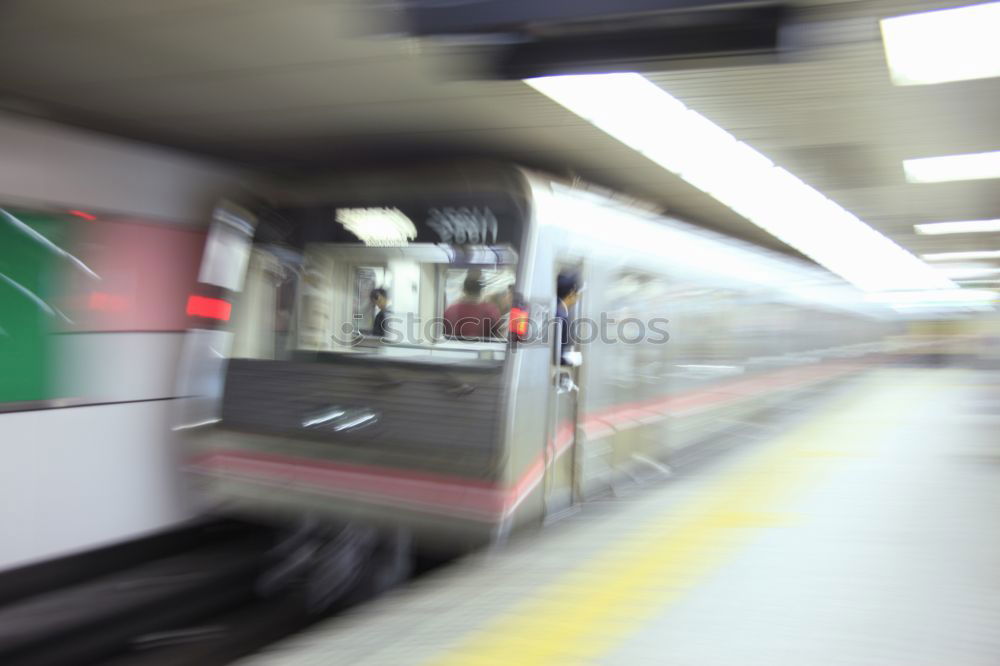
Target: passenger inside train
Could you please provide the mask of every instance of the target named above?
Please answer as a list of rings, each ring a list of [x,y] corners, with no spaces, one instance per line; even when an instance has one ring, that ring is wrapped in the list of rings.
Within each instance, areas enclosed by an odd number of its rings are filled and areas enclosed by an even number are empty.
[[[558,275],[556,288],[557,296],[556,321],[560,329],[559,355],[560,365],[574,366],[579,364],[579,358],[572,352],[571,341],[571,328],[570,312],[579,299],[579,277],[573,272],[563,272]]]
[[[478,339],[496,336],[500,329],[500,312],[494,303],[482,300],[483,286],[480,270],[470,270],[463,283],[462,296],[457,302],[451,304],[444,312],[443,324],[445,336],[463,339]]]
[[[386,322],[388,311],[388,294],[386,289],[380,287],[372,290],[370,295],[370,299],[377,312],[374,317],[373,324],[371,331],[372,336],[381,338],[386,335]]]

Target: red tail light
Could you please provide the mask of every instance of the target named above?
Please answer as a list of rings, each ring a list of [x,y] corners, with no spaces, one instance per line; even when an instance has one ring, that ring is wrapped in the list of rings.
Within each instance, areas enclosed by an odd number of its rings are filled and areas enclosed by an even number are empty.
[[[187,304],[186,313],[190,316],[199,317],[224,321],[228,321],[230,317],[232,304],[222,299],[205,297],[196,295],[190,295]]]
[[[509,329],[510,333],[519,339],[523,339],[528,334],[529,314],[526,308],[515,307],[510,310],[509,321]]]

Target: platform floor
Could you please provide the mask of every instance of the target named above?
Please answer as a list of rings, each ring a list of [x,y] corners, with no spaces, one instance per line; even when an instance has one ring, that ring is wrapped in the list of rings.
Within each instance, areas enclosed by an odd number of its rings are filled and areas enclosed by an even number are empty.
[[[245,660],[245,665],[488,665],[568,664],[705,666],[760,665],[997,666],[1000,656],[1000,378],[969,370],[883,369],[852,380],[814,405],[809,415],[788,416],[754,433],[711,461],[622,498],[594,503],[542,534],[460,562]]]

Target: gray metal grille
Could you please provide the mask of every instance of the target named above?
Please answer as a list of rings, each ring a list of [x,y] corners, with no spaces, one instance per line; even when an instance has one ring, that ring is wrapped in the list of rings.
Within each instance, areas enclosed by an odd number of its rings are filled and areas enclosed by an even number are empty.
[[[501,371],[457,372],[450,369],[398,367],[374,361],[369,365],[349,363],[276,361],[235,359],[229,363],[222,417],[225,427],[330,441],[342,444],[375,445],[380,448],[409,450],[426,449],[438,455],[445,451],[493,450],[496,444],[501,403]],[[329,428],[302,426],[309,415],[331,407],[370,411],[377,415],[377,423],[355,431],[336,432]]]

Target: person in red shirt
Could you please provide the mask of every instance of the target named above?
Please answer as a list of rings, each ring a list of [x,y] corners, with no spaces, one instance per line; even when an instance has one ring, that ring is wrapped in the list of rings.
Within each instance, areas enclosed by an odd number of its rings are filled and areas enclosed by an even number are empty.
[[[447,308],[444,313],[444,333],[446,337],[469,338],[475,339],[492,337],[498,329],[501,318],[498,308],[493,304],[482,301],[483,284],[476,276],[466,278],[463,284],[463,293],[461,298]]]

